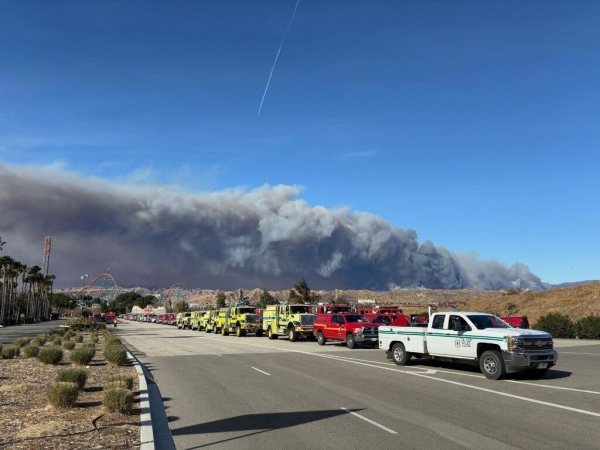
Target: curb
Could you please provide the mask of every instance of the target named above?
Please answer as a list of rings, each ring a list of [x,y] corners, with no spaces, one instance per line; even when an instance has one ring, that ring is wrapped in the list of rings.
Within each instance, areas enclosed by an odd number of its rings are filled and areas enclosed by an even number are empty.
[[[154,436],[148,389],[146,378],[143,372],[140,361],[127,349],[127,356],[132,362],[138,374],[140,393],[140,422],[141,426],[140,435],[140,450],[155,450]]]

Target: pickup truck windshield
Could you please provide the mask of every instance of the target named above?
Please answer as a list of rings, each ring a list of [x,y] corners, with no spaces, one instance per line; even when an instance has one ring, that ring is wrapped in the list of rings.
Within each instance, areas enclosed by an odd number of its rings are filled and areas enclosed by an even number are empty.
[[[469,320],[475,325],[477,329],[496,328],[509,328],[511,327],[497,317],[490,315],[468,315]]]
[[[359,315],[346,315],[345,318],[347,323],[370,323],[370,322],[366,317]]]

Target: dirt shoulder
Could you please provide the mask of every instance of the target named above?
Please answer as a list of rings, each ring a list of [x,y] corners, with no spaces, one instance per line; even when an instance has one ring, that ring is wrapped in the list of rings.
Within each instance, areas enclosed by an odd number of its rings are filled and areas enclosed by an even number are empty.
[[[95,355],[88,367],[88,378],[84,389],[80,392],[74,408],[66,409],[55,409],[48,405],[46,398],[46,390],[54,381],[59,369],[72,367],[70,357],[72,351],[65,350],[62,362],[57,365],[43,365],[35,358],[26,358],[21,348],[21,356],[14,359],[0,359],[0,448],[23,449],[105,449],[140,448],[140,428],[139,387],[135,368],[129,363],[125,366],[114,367],[108,366],[103,356],[105,345],[104,338],[100,332]],[[134,394],[134,402],[131,414],[125,415],[105,411],[102,405],[103,387],[109,377],[117,373],[125,373],[134,376],[135,382],[132,390]],[[91,332],[80,332],[84,337],[83,343],[77,343],[75,349],[79,348],[91,338]],[[96,426],[91,422],[96,419]]]

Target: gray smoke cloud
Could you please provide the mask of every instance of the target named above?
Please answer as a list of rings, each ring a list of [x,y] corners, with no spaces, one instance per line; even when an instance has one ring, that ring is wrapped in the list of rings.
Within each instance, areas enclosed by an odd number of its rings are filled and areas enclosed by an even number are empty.
[[[313,288],[371,289],[382,290],[396,287],[459,288],[497,289],[516,286],[542,290],[546,285],[525,266],[519,263],[509,266],[493,260],[481,260],[470,254],[456,254],[429,241],[419,244],[416,231],[392,226],[380,217],[364,212],[354,212],[347,208],[329,209],[320,206],[312,207],[300,198],[300,188],[293,186],[266,186],[251,191],[229,190],[203,194],[194,194],[172,187],[118,185],[96,179],[80,177],[61,170],[39,167],[17,167],[0,165],[0,236],[7,241],[4,252],[30,265],[41,264],[44,236],[53,236],[50,271],[57,275],[58,285],[76,285],[82,273],[99,274],[110,268],[118,283],[124,285],[168,286],[184,280],[189,286],[226,289],[261,287],[281,290],[304,276]]]

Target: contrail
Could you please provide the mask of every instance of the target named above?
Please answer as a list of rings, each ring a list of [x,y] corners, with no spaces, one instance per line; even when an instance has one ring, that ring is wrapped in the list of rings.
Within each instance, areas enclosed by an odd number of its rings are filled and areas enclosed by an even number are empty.
[[[280,45],[275,58],[268,80],[265,90],[263,94],[257,115],[261,114],[260,113],[266,96],[275,67],[286,38],[289,32],[298,7],[301,0],[297,0],[294,10]]]

